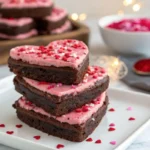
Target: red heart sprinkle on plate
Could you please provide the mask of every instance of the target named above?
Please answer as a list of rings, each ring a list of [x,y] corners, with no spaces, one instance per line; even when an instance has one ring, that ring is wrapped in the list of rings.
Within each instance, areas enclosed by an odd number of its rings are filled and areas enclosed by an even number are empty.
[[[23,125],[19,124],[15,126],[18,128],[22,128]]]
[[[116,129],[111,127],[107,130],[110,131],[115,131]]]
[[[57,149],[64,148],[64,145],[60,144],[59,143],[56,147]]]
[[[99,139],[94,142],[97,144],[99,144],[103,142]]]
[[[0,127],[3,128],[6,126],[4,124],[0,124]]]
[[[15,132],[12,131],[7,131],[6,133],[11,135]]]
[[[94,140],[91,138],[86,139],[87,142],[92,142]]]
[[[41,137],[42,136],[34,136],[34,139],[39,140]]]
[[[127,120],[132,121],[136,120],[135,119],[134,117],[131,117]]]
[[[114,112],[116,110],[114,108],[110,108],[109,110],[110,112]]]

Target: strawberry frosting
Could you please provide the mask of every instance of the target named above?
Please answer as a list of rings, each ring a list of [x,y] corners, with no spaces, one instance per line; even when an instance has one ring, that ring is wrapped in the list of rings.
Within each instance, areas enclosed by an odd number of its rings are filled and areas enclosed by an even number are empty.
[[[51,34],[56,34],[65,33],[63,32],[67,31],[72,28],[71,23],[70,21],[66,21],[64,25],[63,25],[59,28],[57,28],[51,31]]]
[[[10,57],[16,60],[21,60],[30,64],[33,64],[43,66],[47,66],[66,67],[79,68],[81,64],[87,56],[89,52],[88,49],[88,48],[82,41],[67,39],[69,40],[60,40],[51,42],[48,46],[44,47],[45,46],[26,46],[28,45],[23,46],[19,46],[12,49],[11,49],[10,53]]]
[[[0,38],[6,39],[10,39],[15,40],[15,39],[20,40],[24,39],[37,35],[37,30],[33,29],[32,30],[26,33],[19,34],[15,36],[8,35],[1,33],[0,34]]]
[[[44,19],[44,20],[53,21],[55,21],[53,22],[63,19],[66,15],[67,17],[67,11],[64,9],[58,7],[54,7],[50,16],[46,16]]]
[[[35,8],[40,7],[51,7],[53,4],[54,3],[50,0],[6,0],[4,3],[4,0],[1,6],[1,8],[16,8],[20,9],[21,8],[32,8],[37,7]]]
[[[67,95],[71,94],[75,95],[85,90],[93,87],[99,81],[103,80],[103,78],[107,76],[107,75],[106,71],[102,68],[97,66],[92,66],[94,67],[89,67],[87,73],[86,73],[84,78],[82,82],[78,85],[64,85],[60,83],[56,84],[57,83],[50,83],[37,81],[27,78],[23,77],[24,81],[31,86],[41,91],[48,93],[52,95],[55,95],[60,97],[67,94]]]
[[[84,123],[95,113],[100,109],[98,108],[101,108],[104,103],[106,96],[106,92],[103,93],[95,99],[90,103],[85,105],[80,108],[76,109],[76,110],[69,113],[61,116],[59,117],[57,117],[46,112],[41,108],[38,107],[32,103],[28,101],[25,97],[21,97],[18,101],[19,104],[21,108],[31,111],[31,110],[37,113],[41,114],[50,118],[53,118],[62,123],[67,123],[72,125],[76,124],[80,124],[79,125]]]
[[[31,18],[21,18],[17,19],[13,18],[0,18],[0,24],[5,24],[9,26],[19,26],[17,27],[23,26],[29,24],[33,22],[33,19]]]

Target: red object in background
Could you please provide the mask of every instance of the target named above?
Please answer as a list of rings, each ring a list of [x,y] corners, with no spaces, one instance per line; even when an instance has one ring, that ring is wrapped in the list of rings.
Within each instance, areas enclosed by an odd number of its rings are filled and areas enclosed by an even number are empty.
[[[116,22],[114,22],[108,25],[107,28],[115,29],[117,30],[131,32],[150,32],[150,18],[136,18],[132,19],[124,19],[120,21]]]
[[[136,62],[133,67],[134,67],[135,72],[139,74],[150,74],[150,58],[146,58],[148,59],[142,59]]]

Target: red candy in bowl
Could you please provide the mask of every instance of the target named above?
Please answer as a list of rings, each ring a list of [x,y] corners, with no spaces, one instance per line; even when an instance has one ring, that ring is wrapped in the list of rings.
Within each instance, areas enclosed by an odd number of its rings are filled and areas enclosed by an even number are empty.
[[[139,54],[150,55],[150,17],[140,16],[136,15],[126,15],[122,16],[116,15],[111,15],[113,16],[108,16],[104,17],[99,20],[99,26],[102,37],[106,45],[113,51],[118,52],[121,54]]]

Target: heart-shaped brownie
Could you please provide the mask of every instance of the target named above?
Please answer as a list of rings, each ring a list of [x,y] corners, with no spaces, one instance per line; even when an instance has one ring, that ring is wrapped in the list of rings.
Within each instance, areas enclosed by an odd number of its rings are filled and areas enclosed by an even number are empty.
[[[20,74],[26,77],[37,80],[42,81],[53,82],[57,83],[76,84],[82,81],[83,78],[88,66],[89,62],[88,63],[89,58],[88,53],[89,55],[88,47],[81,41],[80,41],[68,39],[66,40],[60,40],[52,42],[47,46],[31,46],[29,45],[16,47],[12,49],[11,48],[10,54],[9,65],[12,71],[17,74]],[[16,66],[22,66],[21,68]]]

